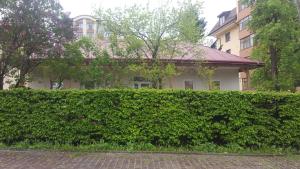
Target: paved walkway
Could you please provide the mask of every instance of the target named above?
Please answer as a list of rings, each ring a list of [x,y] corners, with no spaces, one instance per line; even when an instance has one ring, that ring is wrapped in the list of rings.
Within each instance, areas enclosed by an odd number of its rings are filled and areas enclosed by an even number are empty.
[[[136,153],[138,154],[116,153],[73,153],[51,152],[21,151],[0,151],[0,169],[300,169],[300,157],[297,156],[289,158],[283,157],[270,157],[236,156],[205,155],[189,155],[167,154],[144,154]]]

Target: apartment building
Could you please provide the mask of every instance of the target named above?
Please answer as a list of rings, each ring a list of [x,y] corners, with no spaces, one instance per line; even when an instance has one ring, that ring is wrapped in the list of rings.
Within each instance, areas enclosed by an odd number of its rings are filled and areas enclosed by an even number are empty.
[[[240,57],[247,58],[250,56],[253,48],[253,41],[254,35],[248,28],[248,23],[251,18],[251,10],[252,10],[250,6],[246,4],[242,4],[239,0],[237,0],[237,5],[233,10],[225,11],[218,15],[219,20],[210,32],[208,36],[213,36],[217,39],[215,46],[218,50],[240,56]],[[241,69],[239,74],[240,84],[240,90],[247,90],[251,89],[250,84],[250,75],[248,69]]]
[[[75,34],[79,37],[84,37],[82,36],[90,37],[92,38],[97,36],[98,30],[98,24],[97,19],[92,16],[88,15],[80,15],[73,18],[73,23],[75,31]]]

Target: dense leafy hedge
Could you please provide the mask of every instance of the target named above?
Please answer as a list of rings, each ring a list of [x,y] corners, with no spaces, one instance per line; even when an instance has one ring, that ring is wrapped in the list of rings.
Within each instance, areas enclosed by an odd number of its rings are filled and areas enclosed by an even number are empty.
[[[268,146],[300,148],[300,95],[283,93],[251,93],[229,92],[205,92],[183,91],[153,90],[109,90],[87,91],[44,91],[24,90],[0,91],[0,142],[7,144],[13,144],[26,141],[30,143],[46,142],[56,144],[70,144],[75,145],[96,143],[101,141],[123,145],[130,143],[149,143],[162,146],[195,146],[210,143],[218,145],[239,145],[243,147],[256,147]]]

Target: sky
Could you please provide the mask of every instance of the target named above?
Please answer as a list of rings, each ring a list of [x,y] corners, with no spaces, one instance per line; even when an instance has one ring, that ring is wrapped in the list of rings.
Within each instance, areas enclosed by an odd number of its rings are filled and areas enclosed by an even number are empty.
[[[89,15],[93,14],[94,9],[101,6],[103,8],[110,8],[119,7],[130,6],[134,4],[145,4],[149,3],[149,5],[154,7],[164,5],[169,0],[59,0],[61,4],[66,12],[71,12],[71,17],[73,17],[79,15]],[[201,16],[205,17],[207,22],[208,22],[207,29],[206,31],[209,32],[218,20],[217,16],[223,11],[229,10],[233,9],[236,5],[236,0],[203,0],[204,4],[203,5],[203,15]],[[178,1],[174,1],[174,5],[176,2]]]

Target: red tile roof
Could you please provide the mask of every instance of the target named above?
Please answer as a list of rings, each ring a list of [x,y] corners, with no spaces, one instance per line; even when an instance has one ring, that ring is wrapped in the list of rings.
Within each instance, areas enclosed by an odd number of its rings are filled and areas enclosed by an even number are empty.
[[[181,57],[174,57],[173,60],[176,60],[181,61],[179,60],[186,61],[196,61],[201,59],[206,62],[209,62],[214,63],[212,62],[219,63],[236,63],[245,64],[262,65],[263,63],[261,62],[246,58],[238,57],[240,56],[235,55],[220,51],[219,50],[203,46],[201,46],[201,51],[203,56],[199,58],[195,58],[194,55],[193,55],[189,53]]]
[[[218,17],[223,16],[225,16],[225,23],[224,23],[221,25],[219,21],[217,22],[213,28],[209,33],[208,35],[210,36],[225,26],[226,26],[230,24],[235,22],[237,18],[236,8],[233,9],[229,11],[225,11],[221,13]]]
[[[218,66],[218,65],[227,66],[248,67],[255,68],[263,66],[265,64],[262,62],[246,58],[239,57],[239,56],[220,51],[219,50],[201,45],[187,45],[182,44],[177,47],[178,52],[177,52],[176,56],[167,56],[160,57],[160,60],[165,62],[180,63],[193,64],[198,62],[202,62],[206,64],[212,64]],[[152,60],[150,52],[146,52],[145,57],[144,55],[144,60]],[[109,42],[102,42],[101,46],[102,46],[103,50],[104,48],[109,49]],[[113,58],[123,60],[126,58],[121,58],[117,56],[113,56]]]

